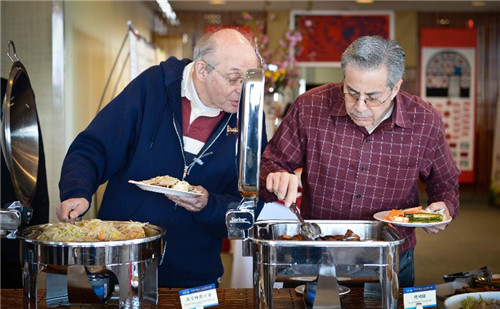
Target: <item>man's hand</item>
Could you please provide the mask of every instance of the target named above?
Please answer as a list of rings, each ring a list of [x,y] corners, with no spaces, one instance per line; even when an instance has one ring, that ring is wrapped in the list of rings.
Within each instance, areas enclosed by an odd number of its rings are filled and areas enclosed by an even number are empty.
[[[204,187],[200,186],[192,186],[196,189],[202,193],[202,195],[193,197],[185,197],[174,195],[165,194],[165,196],[178,205],[182,207],[191,212],[196,212],[200,211],[205,208],[208,202],[209,193]]]
[[[72,198],[64,201],[56,207],[56,214],[59,220],[63,222],[74,222],[75,219],[86,212],[89,207],[89,202],[84,198]]]
[[[435,202],[429,205],[426,209],[432,212],[438,212],[442,214],[448,218],[451,217],[451,216],[447,207],[445,203],[441,201],[437,202]],[[447,227],[448,223],[442,223],[444,224],[434,225],[429,227],[423,228],[429,233],[438,233],[438,232],[443,230]]]
[[[277,172],[268,174],[266,181],[266,188],[269,192],[273,192],[277,197],[280,200],[284,202],[285,206],[290,207],[291,204],[296,202],[297,197],[298,193],[299,180],[296,174],[285,172]]]

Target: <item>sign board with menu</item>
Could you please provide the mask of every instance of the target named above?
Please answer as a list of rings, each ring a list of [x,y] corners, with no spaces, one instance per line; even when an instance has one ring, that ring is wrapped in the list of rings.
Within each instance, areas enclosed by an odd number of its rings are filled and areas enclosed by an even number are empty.
[[[475,118],[476,112],[476,82],[477,32],[473,29],[421,29],[420,48],[421,61],[420,80],[420,94],[423,99],[431,103],[442,115],[446,131],[446,137],[449,143],[454,160],[461,172],[458,180],[462,183],[474,183]]]

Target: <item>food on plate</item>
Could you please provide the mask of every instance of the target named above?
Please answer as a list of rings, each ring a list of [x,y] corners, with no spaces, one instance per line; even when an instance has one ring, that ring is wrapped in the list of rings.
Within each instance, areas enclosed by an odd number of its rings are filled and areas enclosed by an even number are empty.
[[[49,241],[62,241],[66,242],[71,241],[105,241],[128,240],[146,237],[144,227],[148,223],[144,223],[132,221],[127,222],[127,221],[120,222],[114,221],[103,221],[99,219],[94,219],[90,220],[83,220],[75,223],[61,222],[50,225],[43,229],[42,233],[37,238],[38,240]]]
[[[484,285],[480,286],[469,286],[457,289],[456,288],[454,294],[463,294],[467,293],[484,292],[488,292],[493,291],[491,292],[500,291],[500,286],[490,285]]]
[[[480,296],[478,299],[470,296],[461,301],[461,308],[466,309],[500,309],[500,300],[488,299],[484,299]]]
[[[435,212],[429,212],[423,209],[422,206],[415,207],[404,209],[392,209],[385,218],[386,220],[395,222],[408,223],[428,223],[439,222],[443,221],[443,215],[439,213]]]
[[[167,175],[163,176],[157,176],[140,182],[150,185],[152,185],[164,187],[175,190],[182,191],[197,193],[201,192],[197,190],[191,186],[188,182],[179,180],[180,179],[170,176]]]
[[[346,233],[342,235],[327,235],[318,237],[314,240],[321,241],[360,241],[360,239],[359,235],[355,234],[352,230],[348,229]],[[280,236],[279,235],[278,240],[307,240],[307,238],[300,234],[299,234],[292,236],[285,234],[284,234]]]
[[[470,286],[463,287],[455,290],[455,294],[460,294],[476,292],[500,291],[500,281],[495,280],[493,279],[490,281],[475,279],[473,279],[470,284]]]

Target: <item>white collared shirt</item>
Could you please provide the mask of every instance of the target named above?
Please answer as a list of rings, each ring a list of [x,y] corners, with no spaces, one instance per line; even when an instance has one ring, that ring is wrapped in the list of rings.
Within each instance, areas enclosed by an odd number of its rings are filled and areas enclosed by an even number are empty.
[[[215,117],[219,115],[222,111],[221,109],[208,107],[202,103],[196,91],[193,80],[192,75],[194,71],[194,62],[190,62],[184,69],[183,73],[183,77],[181,85],[181,97],[186,97],[191,103],[191,112],[189,120],[189,124],[192,124],[195,119],[201,116],[210,117]],[[183,136],[184,148],[185,151],[197,155],[204,145],[204,142],[194,139],[189,137]]]
[[[181,96],[187,98],[191,103],[191,107],[190,124],[199,116],[214,117],[218,116],[222,110],[217,108],[212,108],[207,106],[202,103],[196,91],[192,77],[192,73],[194,72],[194,62],[190,62],[184,69],[183,73],[183,77],[181,87]]]
[[[395,104],[392,104],[392,105],[388,111],[382,119],[370,130],[368,130],[368,133],[371,134],[382,122],[390,117],[393,111],[394,107]]]

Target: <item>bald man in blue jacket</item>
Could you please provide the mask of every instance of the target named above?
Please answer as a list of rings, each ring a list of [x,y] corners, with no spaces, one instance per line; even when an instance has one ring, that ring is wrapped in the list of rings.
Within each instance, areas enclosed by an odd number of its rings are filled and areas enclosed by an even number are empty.
[[[225,29],[203,36],[195,48],[192,60],[171,58],[146,70],[135,79],[99,113],[86,129],[78,135],[70,147],[63,163],[59,186],[62,203],[56,208],[59,220],[68,221],[82,215],[88,210],[92,196],[100,185],[109,181],[97,217],[104,220],[130,220],[146,222],[166,228],[166,251],[158,273],[159,287],[191,287],[220,282],[223,271],[220,255],[223,238],[228,236],[224,218],[229,203],[241,201],[237,186],[236,136],[226,134],[227,126],[235,127],[243,77],[248,69],[257,68],[260,62],[250,41],[236,30]],[[148,179],[160,175],[168,175],[187,181],[203,193],[200,197],[186,197],[145,192],[127,181]],[[263,136],[263,148],[267,139]]]

